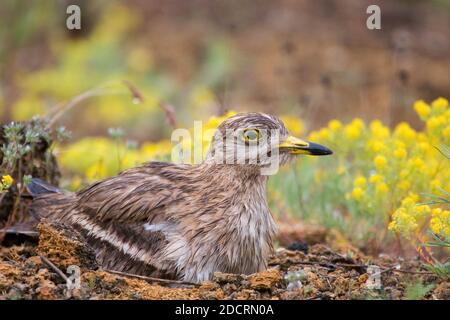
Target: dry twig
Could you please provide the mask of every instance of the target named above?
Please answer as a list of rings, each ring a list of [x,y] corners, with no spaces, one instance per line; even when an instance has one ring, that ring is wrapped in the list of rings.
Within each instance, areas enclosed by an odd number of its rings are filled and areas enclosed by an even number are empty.
[[[136,278],[148,281],[149,282],[157,282],[169,284],[178,284],[182,285],[199,286],[199,284],[184,281],[176,280],[162,279],[160,278],[150,277],[134,274],[127,273],[113,270],[105,269],[104,270],[104,271],[115,274],[128,277]]]
[[[47,258],[44,256],[40,255],[41,260],[55,271],[60,277],[64,279],[64,281],[68,282],[69,280],[67,276],[54,264]]]

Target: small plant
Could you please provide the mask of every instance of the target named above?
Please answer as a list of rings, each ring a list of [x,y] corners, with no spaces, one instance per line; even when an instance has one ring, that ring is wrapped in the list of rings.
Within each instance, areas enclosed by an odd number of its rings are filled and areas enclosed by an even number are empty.
[[[426,265],[426,268],[430,271],[434,273],[441,278],[449,280],[450,278],[450,262],[443,263],[437,262],[435,263]]]
[[[434,289],[435,285],[433,284],[425,285],[420,282],[409,284],[405,290],[404,300],[420,300],[424,299],[427,294],[432,290]]]
[[[28,141],[24,139],[23,132],[24,128],[23,124],[17,123],[12,122],[11,124],[4,126],[4,136],[6,143],[1,147],[1,151],[3,155],[3,160],[2,165],[5,169],[14,170],[17,162],[24,155],[31,150],[30,143],[31,138],[35,134],[27,130],[26,134]]]
[[[30,121],[22,122],[12,122],[6,125],[0,126],[0,174],[0,216],[0,225],[13,223],[20,220],[26,216],[27,208],[26,202],[22,201],[22,196],[25,191],[26,184],[30,181],[32,176],[39,177],[57,185],[59,177],[59,171],[54,157],[52,153],[53,143],[53,138],[57,135],[47,126],[48,122],[46,118],[34,117]]]
[[[72,137],[72,133],[69,131],[63,126],[62,126],[56,129],[56,137],[57,141],[62,142],[68,141]]]

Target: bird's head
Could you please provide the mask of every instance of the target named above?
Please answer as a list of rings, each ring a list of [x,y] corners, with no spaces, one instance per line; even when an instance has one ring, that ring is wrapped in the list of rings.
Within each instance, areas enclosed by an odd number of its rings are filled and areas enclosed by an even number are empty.
[[[231,164],[248,165],[256,167],[272,165],[274,161],[283,164],[295,156],[301,154],[319,156],[332,154],[332,151],[326,147],[312,142],[305,141],[299,138],[291,136],[284,124],[279,118],[271,115],[260,113],[242,113],[229,118],[220,124],[213,138],[210,149],[207,156],[206,161],[224,164]]]

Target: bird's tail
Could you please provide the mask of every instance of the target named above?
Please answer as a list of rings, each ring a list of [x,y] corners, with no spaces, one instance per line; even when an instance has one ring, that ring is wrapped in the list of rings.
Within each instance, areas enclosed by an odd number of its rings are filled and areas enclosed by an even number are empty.
[[[35,198],[41,195],[52,193],[62,193],[62,190],[38,178],[33,178],[29,184],[27,185],[27,189],[30,195],[34,198]]]
[[[75,195],[58,188],[38,178],[34,178],[27,186],[28,193],[34,198],[30,210],[31,210],[31,214],[39,220],[42,218],[47,218],[57,220],[63,222],[70,213],[70,209],[76,200]]]

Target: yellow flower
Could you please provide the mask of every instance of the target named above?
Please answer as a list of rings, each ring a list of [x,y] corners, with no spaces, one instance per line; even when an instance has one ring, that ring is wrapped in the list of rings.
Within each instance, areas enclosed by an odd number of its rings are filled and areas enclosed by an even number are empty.
[[[410,208],[414,206],[416,204],[417,200],[415,197],[410,195],[402,200],[402,204],[401,202],[402,207],[406,208]]]
[[[432,209],[432,216],[434,217],[439,216],[442,212],[443,210],[440,208],[436,208]]]
[[[422,215],[426,213],[430,213],[431,212],[431,208],[427,205],[418,205],[416,208],[415,212]]]
[[[364,128],[365,127],[364,123],[361,119],[357,118],[345,127],[345,133],[348,139],[356,139],[360,137],[361,136],[361,132]]]
[[[374,164],[375,166],[378,170],[382,169],[386,166],[387,162],[386,158],[385,157],[381,155],[377,155],[374,160]]]
[[[395,127],[394,135],[405,142],[412,142],[416,139],[416,134],[415,130],[411,128],[409,124],[405,122],[403,122],[398,124],[396,128]]]
[[[432,189],[436,189],[440,187],[441,187],[441,183],[439,179],[433,179],[430,183],[430,185]]]
[[[401,159],[406,158],[407,154],[406,150],[403,148],[399,148],[394,151],[394,156],[399,159]]]
[[[355,178],[354,182],[354,186],[356,187],[365,188],[366,186],[366,179],[365,177],[360,175],[356,178]]]
[[[398,188],[404,191],[409,190],[411,186],[410,182],[407,180],[400,180],[398,184]]]
[[[362,198],[364,194],[364,192],[362,188],[358,187],[357,187],[353,189],[351,194],[354,199],[358,199],[357,200]]]
[[[299,118],[291,116],[280,116],[281,119],[291,134],[295,136],[303,136],[304,132],[304,125],[302,121]]]
[[[12,184],[14,180],[13,179],[10,175],[4,175],[2,178],[1,183],[2,181],[3,186],[5,189],[9,188]]]
[[[328,124],[329,129],[333,131],[336,131],[342,127],[342,123],[338,120],[331,120]]]
[[[415,168],[420,170],[424,168],[425,164],[423,160],[421,158],[415,157],[416,158],[412,158],[412,163]]]
[[[408,196],[415,202],[419,201],[419,195],[415,193],[410,192]]]
[[[364,130],[365,125],[363,120],[359,118],[355,118],[351,123],[351,125],[352,125],[362,130],[363,128]]]
[[[445,111],[449,104],[447,99],[441,97],[435,100],[431,103],[433,110],[440,112]]]
[[[347,138],[352,139],[356,139],[360,137],[361,132],[359,128],[355,126],[349,125],[345,127],[345,133],[347,137]]]
[[[441,230],[443,227],[442,223],[439,218],[435,217],[432,217],[430,221],[430,228],[434,234],[439,234]]]
[[[372,152],[379,152],[385,148],[385,144],[377,140],[370,140],[368,143],[369,147]]]
[[[394,141],[395,148],[404,148],[402,149],[406,148],[406,144],[403,141],[397,140]]]
[[[432,209],[431,213],[432,219],[431,217],[429,226],[433,233],[439,234],[441,233],[448,237],[450,237],[450,211],[448,210],[444,210],[440,208],[434,208],[436,209]]]
[[[370,176],[369,181],[369,182],[373,184],[383,181],[383,179],[384,179],[382,175],[376,174],[374,174]]]
[[[385,127],[379,120],[375,120],[371,122],[370,127],[371,130],[373,135],[374,136],[379,139],[383,139],[389,137],[390,133],[389,128]]]
[[[450,109],[449,109],[444,112],[444,116],[448,119],[450,119]]]
[[[447,120],[445,116],[441,115],[437,117],[436,116],[437,122],[438,120],[439,125],[443,125],[447,124]]]
[[[445,138],[449,138],[450,136],[450,126],[447,126],[443,131],[443,135]]]
[[[425,153],[429,151],[430,151],[431,147],[429,143],[425,142],[420,142],[418,145],[419,150],[420,148],[421,153]]]
[[[428,130],[433,130],[441,126],[441,125],[446,123],[446,121],[445,117],[441,116],[437,117],[432,117],[426,122]]]
[[[427,116],[431,113],[431,109],[429,105],[424,102],[423,100],[420,100],[416,102],[415,101],[414,108],[417,113],[422,119],[426,119]]]
[[[330,135],[328,130],[325,128],[324,128],[319,131],[319,137],[321,141],[323,141],[329,139]]]
[[[376,185],[376,192],[380,194],[388,192],[389,189],[386,183],[382,182],[381,182]]]
[[[431,212],[431,208],[427,205],[419,205],[415,207],[414,210],[415,217],[419,219],[425,217]]]
[[[392,231],[399,232],[400,232],[406,236],[406,237],[410,237],[410,236],[412,232],[417,230],[418,226],[418,224],[415,218],[409,214],[405,208],[399,208],[393,213],[392,217],[393,219],[391,223],[389,224],[388,229]]]

